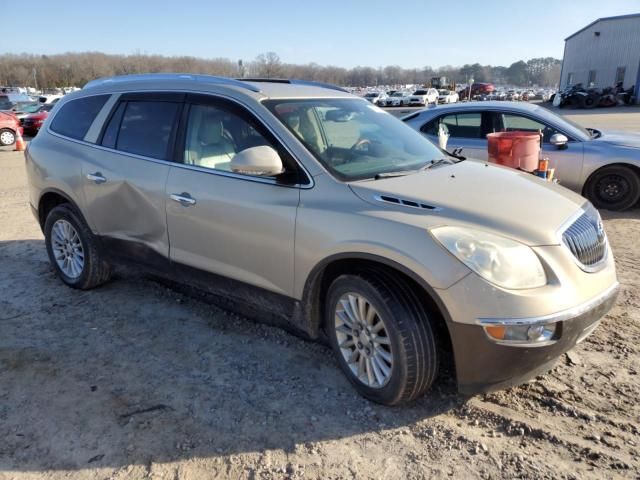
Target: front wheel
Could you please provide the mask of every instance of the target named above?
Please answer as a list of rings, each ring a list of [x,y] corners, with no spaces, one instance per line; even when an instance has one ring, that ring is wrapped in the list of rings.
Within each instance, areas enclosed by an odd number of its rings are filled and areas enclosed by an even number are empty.
[[[585,196],[598,208],[619,211],[630,208],[636,204],[640,198],[640,176],[632,169],[628,167],[620,165],[605,167],[596,172],[588,181],[585,187]]]
[[[328,291],[325,308],[325,325],[330,343],[344,373],[360,394],[372,401],[386,405],[394,405],[412,400],[420,396],[432,385],[438,370],[438,351],[427,313],[413,293],[401,280],[379,272],[370,272],[366,275],[342,275],[333,282]]]
[[[61,280],[70,287],[84,290],[93,288],[109,280],[111,273],[111,269],[101,253],[98,241],[78,213],[69,204],[63,204],[52,209],[47,216],[44,229],[47,252],[51,263]]]

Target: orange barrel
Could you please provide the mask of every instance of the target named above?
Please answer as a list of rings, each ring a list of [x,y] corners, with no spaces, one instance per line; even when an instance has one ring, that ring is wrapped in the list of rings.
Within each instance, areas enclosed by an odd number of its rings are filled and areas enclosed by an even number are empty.
[[[536,133],[520,131],[504,132],[492,133],[487,135],[488,143],[488,152],[489,162],[520,169],[531,172],[537,169],[540,149],[540,135]]]

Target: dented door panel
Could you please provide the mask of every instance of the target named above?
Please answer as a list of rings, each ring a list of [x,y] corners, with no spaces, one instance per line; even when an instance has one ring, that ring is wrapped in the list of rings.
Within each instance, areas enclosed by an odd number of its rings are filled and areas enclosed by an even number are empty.
[[[165,193],[164,189],[170,167],[166,162],[151,160],[144,157],[99,148],[95,148],[90,160],[82,161],[82,179],[86,208],[96,234],[117,239],[144,244],[163,256],[168,257],[168,239],[166,225],[165,202]],[[88,176],[102,177],[105,181],[92,179]]]

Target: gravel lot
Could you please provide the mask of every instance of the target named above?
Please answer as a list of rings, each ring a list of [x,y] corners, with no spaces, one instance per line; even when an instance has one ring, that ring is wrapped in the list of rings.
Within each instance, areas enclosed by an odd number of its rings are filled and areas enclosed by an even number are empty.
[[[49,266],[41,233],[28,208],[22,154],[0,152],[0,479],[64,479],[337,478],[407,479],[440,478],[640,478],[640,362],[640,209],[618,214],[604,212],[605,224],[615,252],[622,289],[616,306],[592,336],[559,361],[553,371],[524,386],[484,396],[464,398],[455,393],[450,382],[442,378],[428,397],[406,407],[386,408],[368,402],[356,395],[324,346],[303,341],[275,328],[257,324],[176,292],[146,278],[120,278],[90,293],[71,290],[57,280]],[[640,129],[639,111],[618,109],[614,113],[582,115],[592,126]]]

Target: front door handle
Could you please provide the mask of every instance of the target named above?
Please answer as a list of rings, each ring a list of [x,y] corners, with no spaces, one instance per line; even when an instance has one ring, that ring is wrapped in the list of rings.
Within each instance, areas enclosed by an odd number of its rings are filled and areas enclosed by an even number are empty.
[[[181,204],[182,206],[187,207],[192,206],[196,204],[196,200],[190,196],[190,194],[183,192],[184,193],[176,194],[171,194],[170,197],[173,200]]]
[[[101,184],[106,182],[107,180],[100,172],[96,172],[91,174],[91,173],[86,175],[86,178],[91,181],[92,181],[96,184]]]

